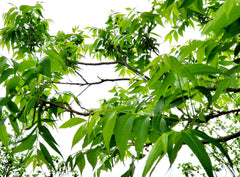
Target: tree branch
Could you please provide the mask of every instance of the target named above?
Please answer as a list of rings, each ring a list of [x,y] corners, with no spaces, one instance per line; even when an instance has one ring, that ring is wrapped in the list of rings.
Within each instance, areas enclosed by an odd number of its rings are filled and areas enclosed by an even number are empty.
[[[52,82],[50,83],[58,84],[73,85],[77,85],[81,86],[90,85],[88,86],[93,85],[97,85],[105,82],[109,82],[122,81],[128,81],[131,79],[127,78],[118,78],[116,79],[99,79],[101,80],[97,82],[85,83],[78,83],[64,82]]]
[[[231,92],[237,93],[240,92],[240,88],[226,88],[226,91]],[[210,91],[216,91],[217,88],[215,87],[206,88]]]
[[[149,77],[142,74],[140,72],[129,65],[127,63],[119,61],[116,61],[112,62],[104,62],[96,63],[92,63],[78,62],[78,64],[83,65],[95,66],[104,65],[118,64],[122,65],[126,67],[130,70],[134,72],[136,74],[141,76],[143,75],[146,80],[147,80],[151,79]]]
[[[236,109],[227,111],[218,112],[218,114],[212,114],[205,116],[206,120],[206,122],[207,122],[212,119],[217,117],[221,117],[220,116],[232,113],[236,113],[240,112],[240,109]]]
[[[94,111],[86,112],[79,112],[75,110],[74,110],[70,107],[68,108],[64,106],[53,102],[42,100],[41,100],[43,103],[48,104],[52,106],[54,106],[64,109],[64,111],[77,114],[77,115],[84,116],[88,116]]]
[[[235,133],[233,133],[233,134],[222,137],[216,138],[217,141],[222,142],[226,142],[233,139],[238,138],[240,135],[240,131],[239,131]],[[206,144],[209,142],[203,141],[201,141],[205,144]]]

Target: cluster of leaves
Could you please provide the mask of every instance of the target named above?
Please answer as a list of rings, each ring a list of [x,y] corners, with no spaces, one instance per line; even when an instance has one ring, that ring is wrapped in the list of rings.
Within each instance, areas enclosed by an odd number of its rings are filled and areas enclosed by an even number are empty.
[[[154,0],[151,11],[140,13],[128,8],[129,15],[117,13],[110,15],[105,29],[89,28],[93,44],[85,44],[83,32],[74,27],[72,35],[60,32],[55,36],[48,35],[48,21],[43,18],[40,4],[33,6],[20,6],[19,11],[15,8],[10,9],[4,17],[6,27],[0,30],[1,44],[16,52],[10,60],[3,56],[0,59],[0,82],[6,89],[6,96],[0,98],[0,139],[5,147],[9,148],[8,136],[11,132],[4,123],[9,121],[14,132],[17,136],[24,135],[12,153],[28,152],[25,160],[26,164],[32,164],[33,169],[44,164],[52,171],[56,171],[57,167],[48,149],[54,150],[58,155],[63,156],[55,139],[51,134],[50,127],[57,128],[56,120],[61,120],[64,112],[70,112],[70,119],[61,125],[60,128],[69,128],[75,126],[79,126],[72,140],[72,147],[81,142],[81,149],[68,157],[65,164],[67,168],[74,170],[77,166],[82,174],[87,160],[95,171],[96,176],[100,176],[102,170],[106,171],[111,170],[120,161],[131,158],[132,162],[129,168],[122,176],[133,176],[135,168],[135,161],[140,160],[147,155],[147,159],[142,176],[151,175],[160,160],[167,154],[171,167],[183,145],[187,145],[196,156],[208,176],[213,177],[215,168],[212,164],[211,158],[227,166],[231,172],[235,170],[239,173],[236,151],[232,161],[227,150],[237,150],[235,146],[229,146],[225,143],[229,140],[235,140],[240,136],[238,114],[239,110],[239,65],[240,41],[239,34],[240,4],[239,0],[214,1],[202,0],[167,0],[163,2]],[[114,79],[92,83],[82,76],[80,64],[93,65],[114,64],[120,78],[129,75],[129,87],[125,89],[120,87],[115,87],[110,91],[115,96],[108,100],[103,100],[100,108],[91,110],[83,109],[77,97],[72,92],[62,92],[58,90],[57,84],[89,86],[107,81],[114,81]],[[158,29],[168,25],[173,29],[164,38],[165,42],[179,39],[189,27],[199,26],[201,33],[205,35],[203,40],[191,40],[180,46],[174,46],[169,54],[162,54]],[[81,58],[87,54],[100,61],[104,58],[111,61],[96,63],[82,63]],[[84,83],[71,83],[63,82],[63,78],[75,73]],[[225,130],[227,135],[219,138],[218,134]],[[211,147],[213,154],[207,151],[206,146]],[[77,108],[73,108],[70,101],[74,101]],[[231,123],[229,127],[224,126],[224,122]],[[192,171],[200,169],[192,167]],[[19,20],[13,20],[17,15]]]

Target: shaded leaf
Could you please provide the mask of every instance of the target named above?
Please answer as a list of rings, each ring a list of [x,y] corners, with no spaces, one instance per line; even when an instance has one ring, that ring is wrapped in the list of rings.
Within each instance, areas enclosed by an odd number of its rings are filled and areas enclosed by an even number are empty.
[[[212,97],[211,92],[205,87],[201,86],[197,86],[194,88],[198,90],[204,95],[205,95],[208,101],[208,108],[212,103]]]
[[[40,148],[43,155],[49,164],[55,169],[55,168],[52,157],[51,156],[46,147],[41,143],[40,144]]]
[[[85,167],[85,158],[83,153],[81,152],[80,152],[76,155],[75,166],[77,165],[82,175],[82,173]]]
[[[148,136],[149,129],[150,123],[150,121],[148,117],[140,116],[142,117],[139,117],[135,118],[133,125],[133,132],[136,138],[135,144],[135,148],[138,153],[141,153],[143,150],[144,144]]]
[[[183,140],[190,148],[197,157],[209,177],[213,177],[213,171],[211,162],[209,157],[206,151],[202,142],[190,132],[188,131],[183,131],[182,134],[182,138]]]
[[[113,134],[115,126],[116,120],[116,116],[115,112],[109,112],[111,113],[107,113],[103,118],[104,120],[103,125],[103,129],[102,131],[105,144],[105,145],[107,149],[109,153],[110,151],[109,146],[111,138]]]
[[[119,148],[121,159],[123,159],[125,152],[128,148],[128,140],[130,139],[131,135],[132,128],[133,124],[133,117],[130,115],[126,114],[126,115],[121,116],[117,119],[116,123],[115,132],[115,136],[117,147]]]
[[[41,126],[39,129],[40,133],[43,138],[49,145],[51,147],[60,155],[62,156],[62,155],[58,148],[56,147],[57,143],[54,138],[50,132],[45,126]]]
[[[98,158],[100,149],[99,148],[99,147],[94,148],[96,149],[91,149],[87,151],[86,156],[87,154],[87,158],[93,169],[94,169],[97,163]]]
[[[39,73],[49,77],[51,77],[51,63],[49,57],[46,57],[42,58],[39,64]]]
[[[205,133],[196,129],[194,129],[190,131],[192,132],[192,133],[197,136],[210,143],[217,147],[223,154],[228,160],[229,163],[232,167],[233,165],[232,161],[227,152],[219,142],[215,139],[209,136]]]

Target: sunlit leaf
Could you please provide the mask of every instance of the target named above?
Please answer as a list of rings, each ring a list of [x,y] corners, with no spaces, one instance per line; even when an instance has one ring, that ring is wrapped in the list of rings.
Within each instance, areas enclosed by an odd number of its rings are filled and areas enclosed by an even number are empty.
[[[9,144],[8,135],[5,124],[1,124],[3,125],[0,125],[0,139],[3,145],[7,148],[8,148]]]
[[[151,151],[150,152],[146,161],[146,162],[143,172],[142,176],[144,177],[148,174],[149,170],[153,167],[154,162],[158,159],[160,159],[167,153],[168,141],[168,135],[169,134],[165,133],[161,135],[158,139],[153,146]]]
[[[87,129],[87,124],[83,124],[83,125],[79,127],[79,128],[75,134],[72,141],[72,147],[76,144],[86,135]]]
[[[82,123],[86,121],[86,120],[82,118],[79,118],[75,117],[77,118],[72,118],[67,121],[60,126],[59,128],[70,128],[77,125]]]
[[[31,135],[31,134],[24,139],[23,140],[20,145],[17,146],[13,151],[13,153],[16,153],[21,152],[27,150],[29,150],[33,148],[33,145],[37,138],[37,135]]]

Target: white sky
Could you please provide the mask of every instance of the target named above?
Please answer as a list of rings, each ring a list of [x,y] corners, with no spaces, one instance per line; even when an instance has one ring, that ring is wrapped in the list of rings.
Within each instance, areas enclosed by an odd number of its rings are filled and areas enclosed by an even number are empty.
[[[71,32],[72,27],[79,25],[81,29],[88,26],[103,27],[111,11],[112,10],[124,13],[126,7],[136,8],[137,11],[146,11],[151,9],[151,3],[147,0],[66,0],[43,0],[43,5],[45,12],[45,17],[53,20],[53,22],[50,26],[50,30],[53,34],[60,30],[66,32]],[[66,155],[70,152],[70,148],[73,135],[76,129],[73,131],[59,131],[57,135],[56,139],[59,143],[62,149],[64,149]],[[152,176],[154,177],[175,176],[181,176],[181,172],[175,170],[177,165],[177,161],[170,172],[166,175],[169,165],[167,160],[163,160],[165,161],[160,162],[158,166]],[[0,0],[0,13],[1,15],[8,10],[11,6],[8,4],[9,2],[18,6],[23,4],[34,5],[36,2],[36,0]],[[89,104],[93,102],[89,97],[90,94],[97,100],[103,97],[104,92],[99,92],[98,89],[96,93],[96,87],[91,87],[88,94],[84,95],[82,98],[86,103],[89,99]],[[113,169],[113,172],[104,175],[102,176],[114,177],[122,176],[120,175],[128,169],[128,162],[126,162],[126,167],[119,165]],[[144,162],[139,162],[138,166],[135,172],[135,177],[139,177],[142,171],[144,166]],[[90,177],[92,174],[91,167],[88,167],[84,172],[83,177]],[[179,153],[178,160],[189,158],[189,154],[184,153],[183,155]],[[98,70],[96,75],[100,74],[102,78],[103,77],[107,77],[109,75],[103,74],[103,70]],[[105,84],[105,91],[110,89],[112,86],[112,84]],[[2,28],[3,22],[0,18],[0,28]],[[6,54],[6,51],[0,51],[0,54]],[[98,105],[98,103],[93,103],[90,107]]]

